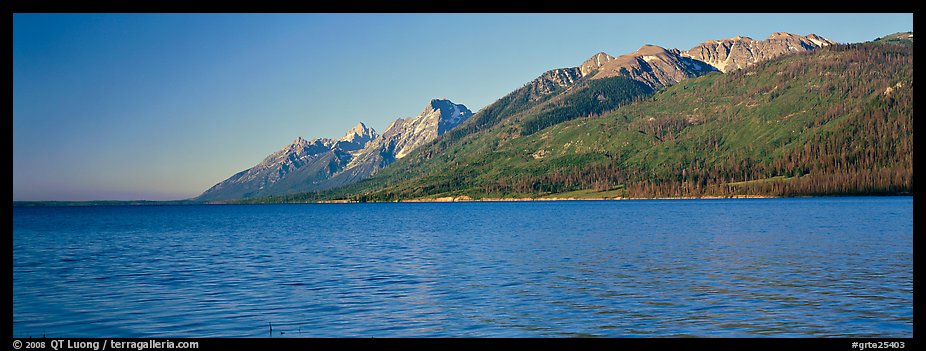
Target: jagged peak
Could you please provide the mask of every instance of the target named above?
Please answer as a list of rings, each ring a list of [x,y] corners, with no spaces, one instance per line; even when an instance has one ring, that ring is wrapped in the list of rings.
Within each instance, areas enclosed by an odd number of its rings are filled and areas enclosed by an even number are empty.
[[[295,140],[285,147],[280,151],[291,150],[295,150],[313,145],[319,145],[328,146],[333,145],[334,141],[329,138],[320,138],[309,141],[305,139],[300,136],[298,136]]]
[[[306,147],[311,144],[322,142],[323,143],[324,141],[320,139],[312,140],[314,141],[309,141],[305,139],[300,136],[293,140],[290,144],[285,147],[280,151],[289,150],[297,150]]]
[[[347,141],[352,142],[359,138],[365,140],[367,140],[375,138],[376,134],[375,130],[366,126],[363,122],[358,122],[358,124],[348,131],[343,137],[338,140],[343,141]]]
[[[456,110],[465,111],[470,111],[465,106],[461,104],[457,104],[446,98],[436,98],[431,100],[425,108],[425,112],[442,109],[449,109],[452,111],[456,106]]]

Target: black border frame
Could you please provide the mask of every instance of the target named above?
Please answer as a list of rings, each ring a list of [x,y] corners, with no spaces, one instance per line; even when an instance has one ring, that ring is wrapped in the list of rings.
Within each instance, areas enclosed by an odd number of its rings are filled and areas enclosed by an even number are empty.
[[[579,8],[569,3],[554,3],[506,4],[483,2],[372,1],[358,5],[352,2],[300,2],[296,0],[228,0],[222,1],[186,0],[0,0],[2,28],[9,68],[3,73],[10,87],[2,110],[12,124],[12,61],[13,15],[17,13],[288,13],[293,12],[354,13],[571,13],[606,12],[653,13],[664,12],[719,13],[742,12],[832,12],[914,13],[914,28],[918,17],[912,3],[879,3],[861,7],[857,4],[840,3],[836,8],[828,4],[811,2],[778,4],[771,8],[766,1],[743,5],[731,3],[722,8],[695,3],[675,4],[670,8],[660,4],[636,2],[586,3]],[[915,305],[921,290],[917,274],[919,262],[916,236],[922,205],[917,206],[921,199],[914,192],[914,315],[913,338],[698,338],[692,339],[660,338],[577,339],[443,338],[430,339],[370,338],[343,339],[335,338],[214,338],[68,338],[62,340],[83,341],[99,341],[101,345],[106,340],[131,341],[193,341],[199,344],[198,350],[280,349],[310,348],[335,349],[356,349],[412,347],[449,350],[482,348],[491,345],[503,346],[507,345],[530,350],[591,349],[609,348],[646,349],[687,349],[691,348],[749,350],[860,350],[852,347],[852,343],[904,342],[904,350],[922,346],[916,337],[922,334],[920,315]],[[9,349],[15,350],[15,341],[46,341],[44,350],[51,350],[50,339],[36,338],[13,338],[11,325],[4,333],[8,335]],[[4,312],[12,319],[12,283],[7,290],[10,294],[9,304],[4,306]],[[12,252],[12,234],[3,243],[6,252]],[[12,268],[12,253],[8,263]],[[10,220],[12,225],[12,208],[10,208]],[[12,150],[12,134],[9,145]]]

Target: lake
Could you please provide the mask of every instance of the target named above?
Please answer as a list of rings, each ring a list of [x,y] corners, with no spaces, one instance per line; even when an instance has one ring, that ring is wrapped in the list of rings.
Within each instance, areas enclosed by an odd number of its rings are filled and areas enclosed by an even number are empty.
[[[833,197],[819,198],[445,203],[378,203],[356,204],[49,207],[13,208],[13,337],[274,337],[684,337],[913,337],[913,197]]]

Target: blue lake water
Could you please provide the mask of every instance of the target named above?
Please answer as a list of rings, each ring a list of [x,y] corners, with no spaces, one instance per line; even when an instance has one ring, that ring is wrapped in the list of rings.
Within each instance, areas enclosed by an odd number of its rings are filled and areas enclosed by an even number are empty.
[[[137,206],[13,208],[13,335],[17,337],[269,337],[272,322],[274,337],[559,337],[582,336],[629,337],[841,337],[912,337],[913,240],[912,197],[848,197],[840,198],[598,201],[479,203],[412,203],[204,206]]]

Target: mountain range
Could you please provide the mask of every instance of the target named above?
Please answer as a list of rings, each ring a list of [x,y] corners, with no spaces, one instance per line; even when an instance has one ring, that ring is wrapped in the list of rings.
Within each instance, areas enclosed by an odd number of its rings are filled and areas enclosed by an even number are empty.
[[[740,79],[732,91],[741,91],[751,85],[765,87],[764,95],[790,96],[779,77],[774,85],[753,81],[771,63],[794,57],[815,64],[821,59],[803,57],[822,48],[844,48],[839,44],[813,33],[805,36],[779,32],[762,41],[740,36],[704,42],[686,51],[646,44],[633,52],[615,57],[601,51],[577,66],[551,70],[473,114],[464,106],[445,100],[432,100],[418,117],[395,120],[381,136],[361,123],[338,141],[319,139],[309,142],[300,138],[252,168],[241,172],[207,190],[197,200],[206,201],[265,198],[298,193],[305,200],[339,198],[374,200],[430,197],[451,194],[485,196],[537,195],[584,190],[618,191],[631,196],[654,194],[633,187],[659,188],[648,183],[665,175],[660,163],[634,162],[621,155],[652,150],[704,126],[720,122],[705,104],[673,105],[692,88],[706,97],[720,94],[703,86],[709,80],[715,86],[728,79]],[[592,127],[595,123],[653,103],[690,111],[664,111],[651,115],[625,115],[614,125],[635,130],[603,132]],[[784,176],[771,171],[722,180],[704,177],[699,195],[709,188],[715,193],[730,190],[720,184]],[[788,109],[799,103],[779,100],[764,102],[775,109]],[[609,177],[566,176],[569,172],[612,173]],[[562,141],[559,147],[536,148],[538,144],[547,144],[550,139]],[[641,136],[653,138],[655,144],[645,147],[639,144]],[[700,142],[707,140],[720,143],[718,135],[701,136]],[[801,103],[815,92],[811,90],[798,93]],[[911,33],[890,40],[913,41]],[[692,158],[678,164],[678,169],[692,166]],[[722,104],[711,108],[717,111],[730,109]],[[597,141],[585,138],[599,132]],[[729,148],[741,146],[723,140]],[[567,182],[550,178],[576,178]],[[693,150],[701,146],[686,145]],[[627,173],[635,176],[613,176]],[[785,73],[774,72],[776,78]],[[810,109],[824,108],[807,105]],[[740,130],[733,133],[750,134]]]

